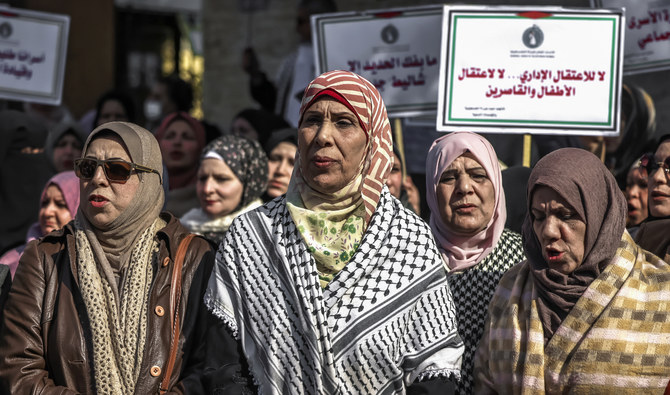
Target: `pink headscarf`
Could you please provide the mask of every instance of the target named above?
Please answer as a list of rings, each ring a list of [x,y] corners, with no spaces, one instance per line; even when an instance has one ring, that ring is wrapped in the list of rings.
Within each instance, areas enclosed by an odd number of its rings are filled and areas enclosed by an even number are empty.
[[[79,180],[73,171],[66,171],[54,175],[45,185],[40,198],[40,205],[42,201],[44,201],[47,189],[52,185],[56,185],[60,189],[71,216],[74,220],[78,208],[80,199],[79,186]],[[27,241],[42,237],[45,235],[42,231],[38,220],[38,222],[32,225],[27,234]]]
[[[491,252],[497,243],[504,229],[506,220],[506,205],[501,173],[496,153],[488,141],[475,133],[467,132],[453,132],[437,139],[430,148],[426,162],[426,199],[431,212],[429,224],[441,252],[444,261],[451,271],[462,271],[477,264]],[[484,168],[493,185],[495,199],[494,212],[486,228],[473,236],[459,236],[450,231],[441,219],[437,202],[436,189],[443,172],[453,161],[466,152],[470,152]]]

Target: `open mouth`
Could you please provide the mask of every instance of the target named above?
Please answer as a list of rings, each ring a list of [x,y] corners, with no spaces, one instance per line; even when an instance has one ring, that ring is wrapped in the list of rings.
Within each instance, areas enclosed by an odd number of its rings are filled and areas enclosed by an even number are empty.
[[[108,201],[109,200],[100,195],[91,195],[89,198],[89,203],[90,201],[91,205],[98,208],[104,206]]]
[[[560,260],[563,256],[564,252],[552,248],[548,248],[545,250],[548,261],[556,261]]]

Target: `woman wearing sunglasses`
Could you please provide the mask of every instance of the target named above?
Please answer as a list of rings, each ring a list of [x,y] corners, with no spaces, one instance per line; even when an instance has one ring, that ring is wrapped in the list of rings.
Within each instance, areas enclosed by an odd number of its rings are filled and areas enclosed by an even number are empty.
[[[641,225],[635,237],[640,246],[652,252],[670,263],[670,234],[668,230],[670,222],[670,134],[661,137],[660,141],[654,153],[643,156],[640,162],[640,167],[647,177],[648,187],[648,202],[649,216]]]
[[[28,245],[21,260],[7,303],[0,338],[0,393],[41,393],[156,394],[161,390],[200,392],[200,365],[204,352],[202,342],[206,309],[201,308],[204,292],[214,259],[210,244],[201,238],[191,240],[181,271],[173,271],[179,244],[189,234],[174,216],[159,213],[164,201],[162,182],[162,160],[159,145],[150,132],[131,123],[111,122],[96,128],[85,143],[82,158],[75,162],[75,171],[80,180],[80,206],[74,220],[58,231]],[[179,348],[171,348],[172,338],[179,341],[174,343]]]

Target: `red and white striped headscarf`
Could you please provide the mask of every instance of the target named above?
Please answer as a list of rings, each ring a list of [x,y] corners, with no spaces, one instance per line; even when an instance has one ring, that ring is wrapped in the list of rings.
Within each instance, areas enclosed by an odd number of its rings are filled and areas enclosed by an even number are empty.
[[[307,109],[322,96],[326,95],[336,100],[351,110],[358,118],[360,125],[366,134],[366,153],[361,168],[362,182],[354,193],[359,193],[364,202],[365,208],[365,221],[367,225],[378,204],[381,192],[392,167],[393,161],[393,148],[390,124],[382,97],[372,83],[355,73],[344,71],[331,71],[322,74],[312,81],[306,89],[300,108],[300,120]],[[292,179],[302,180],[302,174],[300,170],[300,159],[298,154]],[[306,193],[303,186],[300,191],[304,201]],[[309,208],[309,204],[305,201],[305,205]]]

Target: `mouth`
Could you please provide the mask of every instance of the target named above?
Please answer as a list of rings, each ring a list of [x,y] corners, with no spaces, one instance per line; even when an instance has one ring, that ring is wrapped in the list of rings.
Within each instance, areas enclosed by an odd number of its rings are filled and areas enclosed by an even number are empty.
[[[547,260],[549,263],[556,262],[560,261],[563,257],[565,253],[556,249],[547,247],[546,249],[545,247],[545,252]]]
[[[205,204],[208,206],[210,206],[215,204],[219,201],[215,200],[205,200]]]
[[[282,189],[287,187],[287,184],[284,183],[279,181],[270,181],[268,185],[268,188],[273,188]]]
[[[109,202],[109,200],[103,196],[99,195],[91,195],[88,200],[93,207],[100,208],[102,207]]]
[[[319,156],[317,155],[312,158],[311,162],[318,168],[327,168],[331,166],[336,163],[336,160],[332,158],[325,156]]]
[[[183,152],[179,151],[174,151],[169,154],[170,158],[174,160],[178,160],[182,159],[185,155]]]
[[[465,203],[460,203],[462,204],[457,204],[453,206],[453,210],[460,213],[468,213],[474,211],[474,210],[477,206],[473,204]]]

